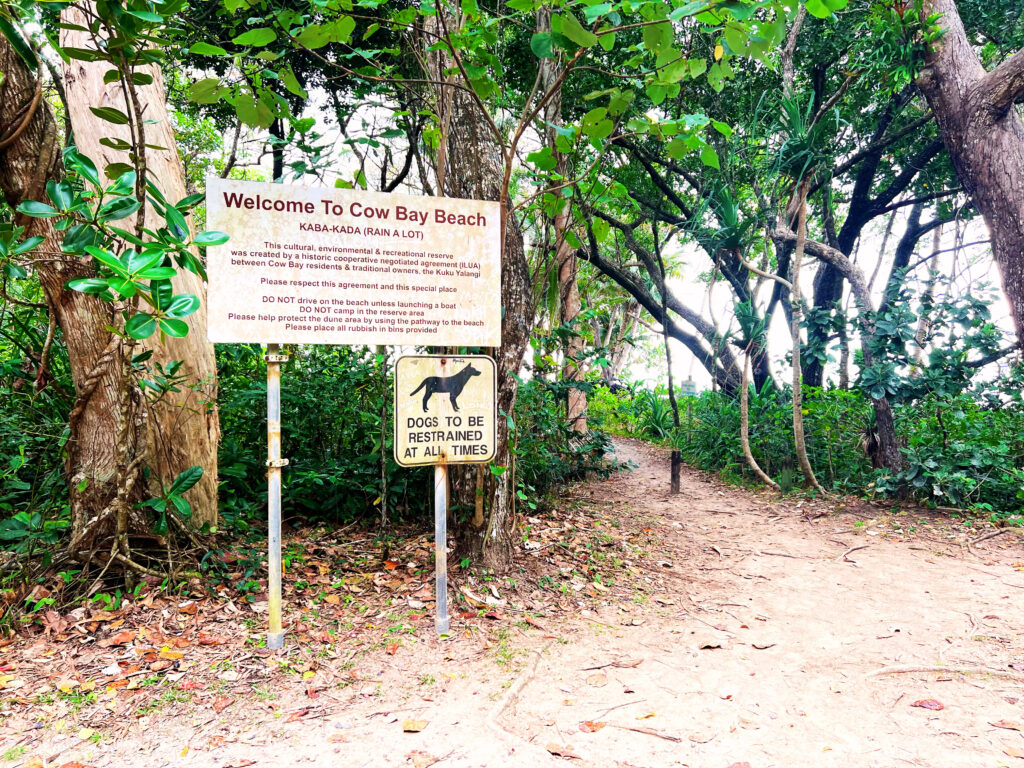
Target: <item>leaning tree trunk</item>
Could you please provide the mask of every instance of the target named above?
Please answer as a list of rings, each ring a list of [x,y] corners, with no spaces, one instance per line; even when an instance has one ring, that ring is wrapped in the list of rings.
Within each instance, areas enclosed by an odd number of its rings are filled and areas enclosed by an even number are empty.
[[[578,260],[566,237],[569,225],[569,202],[566,197],[564,208],[552,217],[551,222],[554,238],[554,251],[558,274],[559,298],[559,322],[563,325],[571,323],[580,315],[581,305],[577,279]],[[540,59],[540,94],[552,93],[543,110],[543,119],[545,126],[545,144],[555,153],[556,161],[555,173],[557,179],[564,181],[568,178],[568,160],[566,155],[556,151],[556,141],[562,121],[562,101],[561,86],[558,82],[565,63],[560,53],[557,57]],[[561,376],[563,382],[576,382],[583,380],[583,368],[580,359],[584,346],[583,337],[574,331],[565,344],[564,361]],[[579,433],[587,433],[587,397],[583,390],[574,387],[567,390],[567,423],[572,430]],[[551,32],[551,9],[546,7],[537,11],[537,25],[539,33]]]
[[[24,237],[43,236],[46,241],[31,254],[32,266],[41,283],[50,312],[54,314],[66,346],[77,398],[69,419],[70,438],[67,443],[66,468],[72,520],[72,542],[80,542],[90,522],[111,507],[117,496],[117,468],[120,449],[133,453],[137,434],[129,383],[120,363],[120,338],[107,329],[120,327],[120,316],[113,306],[87,294],[64,289],[68,280],[94,275],[92,264],[61,253],[62,233],[53,229],[52,220],[15,215],[15,224],[25,227]],[[45,183],[61,178],[61,136],[48,100],[33,98],[42,86],[19,58],[5,37],[0,37],[0,134],[0,190],[11,209],[25,200],[46,200]],[[123,413],[127,412],[127,446],[119,446]]]
[[[195,464],[203,468],[203,479],[187,494],[193,510],[193,524],[217,523],[217,453],[219,426],[216,404],[217,385],[214,347],[206,339],[205,285],[200,277],[181,268],[173,281],[175,293],[192,293],[202,300],[200,309],[189,318],[189,334],[183,338],[153,336],[141,344],[155,352],[151,362],[165,365],[176,360],[184,362],[180,372],[187,378],[184,385],[147,408],[145,462],[155,481],[150,493],[159,494],[159,482],[168,485],[179,473]],[[72,60],[65,66],[64,79],[70,120],[78,151],[94,160],[101,173],[112,163],[133,164],[128,153],[99,144],[104,137],[118,138],[131,143],[129,128],[100,120],[89,107],[112,106],[131,116],[133,108],[119,82],[104,83],[104,75],[110,68],[109,63]],[[154,78],[151,84],[134,86],[146,121],[143,127],[145,140],[144,162],[146,174],[172,204],[187,196],[184,174],[166,104],[166,95],[159,67],[149,66],[139,69]],[[61,29],[61,46],[88,49],[94,48],[91,33],[78,29]],[[73,6],[62,12],[62,21],[73,25],[87,25],[82,10]],[[145,205],[147,226],[155,228],[164,224],[150,204]]]
[[[459,508],[473,512],[459,530],[459,549],[462,554],[489,568],[502,571],[511,561],[515,520],[515,475],[512,437],[505,414],[512,416],[518,388],[515,376],[519,373],[532,326],[532,290],[522,234],[514,217],[505,211],[501,260],[501,301],[503,309],[501,346],[492,351],[498,371],[496,455],[491,465],[504,468],[500,475],[471,465],[451,469],[451,498]],[[501,200],[504,183],[504,160],[501,146],[491,130],[480,105],[463,90],[438,84],[435,95],[442,134],[437,160],[438,194],[460,198],[495,201]],[[442,51],[429,53],[428,62],[434,82],[443,82],[454,65]],[[438,39],[432,34],[425,43],[430,46]],[[446,16],[445,23],[454,24],[452,16]],[[443,31],[435,28],[434,33],[443,35]]]
[[[1024,48],[992,70],[986,71],[968,38],[954,0],[930,0],[925,4],[928,11],[942,14],[939,24],[945,33],[926,57],[926,65],[917,82],[935,115],[943,141],[961,181],[988,226],[994,258],[1000,269],[1004,289],[1012,311],[1018,340],[1024,340],[1024,121],[1014,103],[1024,94]]]

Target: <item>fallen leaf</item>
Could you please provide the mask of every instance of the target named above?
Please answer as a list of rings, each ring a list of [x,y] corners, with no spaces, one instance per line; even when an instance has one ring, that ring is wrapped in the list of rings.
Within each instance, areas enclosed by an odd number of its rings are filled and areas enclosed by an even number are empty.
[[[399,562],[390,560],[385,560],[383,564],[386,570],[394,570],[398,568],[400,564]]]
[[[1004,753],[1009,756],[1024,759],[1024,749],[1013,747],[1009,747],[1004,749]]]
[[[347,735],[339,733],[329,735],[327,739],[328,743],[346,743],[349,741],[349,737]]]
[[[159,657],[162,659],[174,661],[182,659],[184,656],[183,652],[170,650],[167,646],[164,646],[159,653]]]
[[[1002,720],[989,723],[994,727],[1019,731],[1024,731],[1024,725],[1013,721]]]
[[[189,601],[179,605],[179,612],[189,615],[195,615],[198,611],[198,603],[194,601]]]
[[[70,694],[73,689],[78,687],[80,685],[77,681],[69,679],[64,679],[56,682],[56,688],[60,691],[66,694]]]
[[[308,708],[304,708],[296,711],[292,713],[286,718],[285,722],[292,722],[296,721],[300,719],[309,713],[310,709]]]
[[[228,638],[224,636],[214,634],[200,631],[198,641],[200,645],[212,646],[213,645],[221,645],[228,642]]]
[[[223,768],[245,768],[256,764],[256,761],[248,759],[239,759],[225,764]]]
[[[727,767],[730,768],[751,768],[750,762],[736,762]]]
[[[36,755],[32,755],[23,765],[23,768],[46,768],[45,764],[42,759],[42,758]]]
[[[656,713],[652,712],[647,714],[639,716],[635,719],[640,720],[649,719],[655,717]]]
[[[85,764],[75,760],[63,764],[58,768],[93,768],[93,766]],[[26,763],[24,768],[32,768],[33,763]],[[38,765],[42,765],[41,761]]]
[[[589,685],[597,687],[602,687],[607,684],[608,680],[607,676],[602,673],[596,673],[589,675],[586,679],[586,681]]]
[[[550,743],[545,746],[546,751],[547,751],[553,755],[563,757],[577,759],[581,759],[579,755],[575,754],[572,750],[571,746],[565,746],[554,743]]]
[[[600,730],[605,727],[606,723],[599,721],[584,721],[580,723],[579,728],[581,732],[592,733]]]
[[[124,645],[132,641],[135,637],[135,633],[129,630],[125,630],[98,642],[97,646],[101,648],[107,648],[119,645]]]
[[[233,703],[233,697],[227,696],[221,696],[213,701],[212,706],[215,712],[219,714],[221,712]]]
[[[407,733],[415,733],[420,732],[426,728],[429,722],[425,720],[416,720],[408,719],[403,722],[403,731]]]
[[[169,668],[173,666],[174,662],[170,660],[165,659],[163,660],[158,660],[151,663],[149,667],[150,671],[157,672],[162,671]]]
[[[329,594],[324,597],[324,601],[329,604],[340,604],[340,597],[335,594]]]
[[[541,623],[534,618],[528,615],[523,618],[527,624],[543,631],[547,631],[547,628]]]
[[[388,655],[395,655],[398,649],[398,643],[392,643],[387,645],[385,649]]]
[[[940,702],[934,699],[926,699],[913,702],[910,706],[915,707],[922,708],[934,711],[939,711],[944,709],[944,705]]]

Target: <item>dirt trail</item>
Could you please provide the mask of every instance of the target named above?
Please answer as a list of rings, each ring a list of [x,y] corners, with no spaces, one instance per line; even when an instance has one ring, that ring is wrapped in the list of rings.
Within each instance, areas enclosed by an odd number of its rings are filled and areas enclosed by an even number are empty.
[[[449,641],[421,640],[406,655],[378,654],[361,662],[359,683],[320,695],[338,706],[287,722],[304,705],[300,691],[285,695],[275,716],[253,701],[216,713],[183,710],[145,719],[125,739],[85,749],[70,736],[49,738],[39,753],[98,766],[274,766],[306,763],[349,768],[417,765],[502,767],[553,765],[716,768],[749,767],[918,766],[949,768],[1024,765],[1023,547],[1014,533],[980,543],[972,550],[906,515],[865,521],[882,510],[866,506],[815,517],[822,505],[730,488],[693,470],[684,470],[681,496],[666,496],[668,458],[658,450],[624,439],[618,442],[619,457],[636,463],[636,470],[575,487],[568,496],[583,504],[613,504],[658,533],[665,549],[634,570],[633,593],[609,592],[599,610],[541,619],[544,629],[515,630],[488,644],[460,635]],[[972,670],[941,672],[916,671],[867,676],[892,665]],[[403,733],[405,720],[427,721],[420,733]],[[912,705],[929,699],[942,703],[941,711]],[[344,658],[327,667],[341,677]]]

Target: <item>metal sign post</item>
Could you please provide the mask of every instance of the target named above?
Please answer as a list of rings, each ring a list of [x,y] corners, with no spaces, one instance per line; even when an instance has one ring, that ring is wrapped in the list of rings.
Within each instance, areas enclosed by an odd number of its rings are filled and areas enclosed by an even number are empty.
[[[282,467],[287,465],[288,459],[281,459],[281,426],[280,415],[281,395],[280,384],[281,378],[280,363],[287,361],[288,356],[280,353],[279,344],[268,344],[265,358],[267,362],[267,429],[268,451],[267,465],[268,471],[268,576],[269,625],[267,637],[267,648],[274,650],[283,648],[282,606],[281,509],[281,489]]]
[[[497,382],[496,365],[491,357],[477,355],[408,355],[397,358],[395,372],[394,449],[396,462],[405,467],[434,466],[436,625],[439,636],[448,635],[450,628],[447,600],[447,525],[449,464],[485,464],[495,457],[497,440],[496,420]]]
[[[446,636],[449,632],[449,620],[447,606],[447,524],[448,494],[448,468],[446,463],[436,464],[434,473],[435,525],[435,565],[436,611],[435,624],[439,636]]]

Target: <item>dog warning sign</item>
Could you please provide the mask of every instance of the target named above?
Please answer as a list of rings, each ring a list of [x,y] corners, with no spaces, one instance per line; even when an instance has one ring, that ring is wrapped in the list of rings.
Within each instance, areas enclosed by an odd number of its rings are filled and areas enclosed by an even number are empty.
[[[397,360],[395,374],[395,431],[394,448],[396,461],[402,466],[415,466],[460,463],[485,463],[494,458],[496,441],[496,368],[493,360],[486,356],[465,356],[422,355],[401,357]]]

